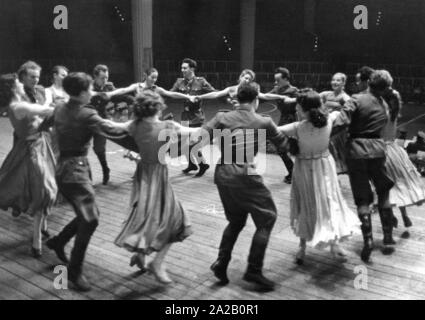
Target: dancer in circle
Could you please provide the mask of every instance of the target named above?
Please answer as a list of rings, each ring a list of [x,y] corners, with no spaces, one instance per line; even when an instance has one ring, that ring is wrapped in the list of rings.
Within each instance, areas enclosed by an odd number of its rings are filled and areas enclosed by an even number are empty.
[[[374,70],[371,68],[367,66],[362,66],[357,72],[355,77],[356,81],[357,93],[366,93],[368,89],[368,82],[370,78],[370,77]]]
[[[125,133],[126,123],[117,123],[101,118],[95,109],[88,105],[91,99],[93,81],[91,77],[84,73],[71,73],[63,80],[63,86],[70,98],[69,102],[60,104],[56,107],[54,115],[54,124],[59,144],[60,155],[56,173],[57,184],[61,193],[74,209],[76,216],[59,234],[46,242],[47,247],[55,252],[58,258],[65,263],[69,262],[64,250],[67,243],[75,236],[75,241],[68,267],[68,275],[69,279],[78,291],[88,291],[92,288],[83,273],[83,264],[87,248],[92,235],[98,226],[99,212],[95,199],[95,192],[93,187],[91,171],[87,156],[89,147],[94,134],[100,134],[105,136],[123,134]]]
[[[177,92],[194,96],[198,96],[205,93],[216,91],[212,85],[203,77],[196,77],[195,72],[197,65],[196,61],[187,58],[182,61],[181,70],[183,77],[178,79],[177,80],[170,91]],[[202,126],[205,120],[205,116],[202,107],[201,101],[191,102],[193,101],[184,101],[184,110],[181,116],[181,122],[188,122],[188,126],[194,128],[198,128]],[[197,155],[200,162],[196,166],[196,158],[191,152],[194,146],[193,144],[189,148],[189,153],[188,160],[189,164],[187,168],[183,170],[183,173],[187,174],[198,169],[199,164],[199,170],[195,177],[199,177],[203,176],[210,166],[207,163],[200,150]]]
[[[65,66],[57,66],[53,67],[51,75],[52,75],[52,85],[45,89],[46,101],[46,105],[54,106],[62,102],[69,102],[69,96],[63,88],[63,79],[68,75],[69,71]]]
[[[327,109],[322,104],[320,95],[316,92],[309,89],[301,92],[297,98],[297,113],[300,121],[278,127],[280,131],[288,136],[294,137],[298,142],[299,150],[295,161],[291,193],[291,207],[290,214],[291,226],[296,234],[300,239],[300,248],[296,256],[296,264],[302,264],[304,260],[307,241],[311,242],[312,246],[322,248],[330,245],[330,251],[334,258],[340,261],[345,261],[345,253],[339,246],[339,242],[355,233],[360,231],[360,222],[355,213],[350,210],[341,192],[337,177],[335,162],[329,151],[329,143],[333,122],[337,117],[339,112],[328,113]]]
[[[45,225],[45,221],[56,198],[57,192],[57,187],[55,179],[55,168],[56,160],[50,144],[49,133],[38,130],[43,118],[53,113],[53,108],[24,101],[26,95],[23,85],[14,73],[0,76],[0,105],[8,105],[9,117],[14,130],[15,142],[12,149],[4,161],[0,171],[0,208],[6,209],[11,208],[16,212],[25,212],[34,218],[33,236],[31,252],[36,259],[42,256],[42,231]]]
[[[225,212],[226,217],[229,222],[223,233],[217,260],[210,268],[223,285],[228,284],[227,269],[230,262],[233,249],[239,235],[246,223],[249,213],[256,226],[248,259],[248,267],[244,275],[244,280],[257,284],[261,290],[269,291],[274,289],[274,282],[265,277],[262,272],[264,258],[270,235],[276,220],[277,212],[271,193],[264,184],[262,178],[256,171],[254,160],[260,145],[265,145],[266,139],[270,139],[277,147],[286,142],[285,136],[279,131],[271,118],[262,116],[256,113],[259,103],[258,96],[260,87],[255,83],[247,83],[239,86],[237,95],[238,105],[236,109],[228,113],[220,112],[210,121],[204,127],[212,138],[215,129],[221,129],[223,134],[221,142],[221,157],[216,167],[214,181],[217,187]],[[266,135],[259,135],[260,131]],[[249,131],[255,134],[248,135]]]
[[[145,81],[139,84],[136,91],[137,94],[143,94],[147,92],[153,92],[159,94],[160,96],[167,97],[175,99],[182,99],[187,100],[191,102],[195,102],[195,96],[179,93],[181,92],[168,91],[163,88],[156,85],[159,75],[159,71],[155,68],[151,68],[145,71]]]
[[[158,281],[165,284],[172,282],[166,271],[164,264],[164,259],[171,246],[175,242],[182,241],[192,233],[190,221],[182,206],[176,197],[168,178],[168,168],[165,160],[167,140],[159,138],[165,134],[169,136],[197,131],[201,129],[184,127],[172,121],[160,121],[161,113],[166,107],[161,97],[155,92],[146,92],[137,96],[134,107],[135,119],[130,125],[128,131],[135,140],[139,148],[141,159],[138,164],[133,186],[131,201],[131,210],[122,230],[116,239],[115,244],[135,253],[131,259],[130,266],[137,265],[140,269],[145,270],[145,256],[156,252],[155,258],[147,265],[147,269],[153,273]]]
[[[107,111],[107,107],[110,101],[109,100],[112,96],[125,94],[136,90],[138,84],[134,84],[126,88],[120,89],[116,89],[113,83],[108,81],[109,79],[109,68],[105,65],[97,65],[93,71],[94,78],[93,91],[97,93],[92,95],[93,97],[90,104],[95,107],[101,117],[104,119],[108,119]],[[107,185],[110,178],[110,169],[108,166],[106,155],[106,138],[101,134],[95,134],[93,141],[93,149],[102,167],[103,179],[102,181],[103,185]]]
[[[283,95],[293,99],[297,97],[298,92],[298,88],[291,85],[290,81],[291,77],[290,72],[287,68],[280,67],[275,70],[274,79],[275,77],[275,87],[268,93],[273,94]],[[280,100],[276,103],[281,114],[280,119],[278,125],[281,126],[295,122],[297,120],[296,115],[296,102],[289,99],[283,99],[285,100]],[[291,158],[285,150],[279,150],[278,153],[282,160],[288,172],[283,181],[285,183],[290,184],[292,180],[293,162]]]
[[[329,110],[329,112],[341,110],[342,106],[350,99],[350,96],[344,91],[347,78],[345,74],[341,73],[336,73],[332,78],[331,83],[332,91],[325,91],[320,94],[325,107]],[[335,160],[336,165],[338,174],[343,174],[347,173],[346,154],[347,131],[343,130],[338,134],[331,137],[329,149],[331,153]]]
[[[421,204],[425,201],[425,187],[420,174],[414,165],[410,160],[408,155],[404,148],[400,146],[395,142],[397,129],[397,120],[399,116],[402,105],[400,94],[392,88],[393,79],[388,71],[383,70],[383,74],[390,84],[390,87],[384,96],[384,98],[388,104],[389,108],[389,120],[383,132],[383,137],[386,143],[386,166],[388,174],[395,184],[390,191],[390,200],[391,205],[398,207],[400,210],[404,225],[407,229],[413,224],[407,214],[406,207]],[[410,235],[407,230],[402,236],[407,237]],[[397,227],[397,221],[395,218],[393,226]]]
[[[363,261],[368,262],[373,248],[373,241],[371,211],[370,206],[373,202],[374,197],[370,182],[374,185],[378,198],[378,209],[381,220],[384,237],[384,253],[389,254],[394,251],[393,245],[395,244],[392,235],[394,216],[389,200],[390,189],[395,185],[388,173],[385,165],[386,159],[386,146],[382,136],[383,130],[389,119],[387,110],[388,106],[383,97],[391,84],[381,70],[373,72],[369,81],[369,87],[367,92],[355,95],[343,106],[338,117],[334,123],[334,133],[341,129],[345,129],[348,125],[349,137],[347,144],[347,164],[352,192],[362,226],[364,246],[360,256]]]

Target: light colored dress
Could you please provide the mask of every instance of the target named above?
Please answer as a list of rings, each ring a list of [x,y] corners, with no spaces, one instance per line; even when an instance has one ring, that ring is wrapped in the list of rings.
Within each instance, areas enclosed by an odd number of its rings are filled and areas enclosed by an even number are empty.
[[[337,170],[337,174],[344,174],[348,172],[348,168],[346,162],[346,146],[348,134],[348,130],[342,130],[341,132],[331,137],[330,142],[329,149],[335,161]],[[320,94],[324,105],[328,110],[330,112],[342,110],[341,109],[344,103],[350,99],[350,96],[343,91],[339,95],[335,95],[334,91],[325,91]]]
[[[159,157],[160,153],[165,156],[165,152],[161,152],[162,148],[169,142],[163,141],[158,141],[158,135],[165,130],[177,131],[178,130],[171,121],[149,122],[143,120],[131,124],[129,133],[135,140],[141,153],[141,159],[138,165],[133,183],[132,195],[130,202],[131,207],[129,216],[115,242],[116,246],[123,247],[132,252],[140,252],[146,254],[161,250],[166,244],[182,241],[192,233],[190,221],[181,204],[176,197],[168,178],[168,168],[163,157],[160,162]]]
[[[337,176],[335,162],[329,151],[329,142],[333,122],[340,113],[334,112],[329,115],[328,124],[322,128],[316,128],[310,122],[305,120],[289,124],[279,128],[285,134],[298,140],[299,153],[296,157],[293,172],[290,207],[291,205],[290,220],[291,226],[297,236],[311,242],[312,246],[323,248],[335,240],[341,240],[355,233],[359,233],[360,222],[357,216],[348,206],[341,192]]]
[[[53,85],[45,89],[46,103],[48,105],[55,105],[62,102],[68,102],[70,97],[69,96],[64,90],[65,89],[58,89]]]
[[[28,117],[18,120],[15,116],[13,111],[16,105],[9,106],[9,117],[14,129],[14,144],[12,149],[4,161],[0,171],[0,208],[5,210],[11,208],[20,212],[25,212],[32,216],[40,211],[47,215],[55,201],[57,193],[57,187],[55,177],[55,172],[56,160],[50,144],[50,137],[48,132],[39,132],[38,128],[42,120],[37,116],[29,118]]]
[[[425,185],[421,176],[415,166],[411,161],[406,151],[395,142],[397,129],[397,120],[393,121],[389,121],[383,131],[383,137],[386,142],[386,167],[388,174],[395,184],[390,191],[390,203],[395,206],[400,207],[404,207],[414,205],[418,205],[425,201]]]

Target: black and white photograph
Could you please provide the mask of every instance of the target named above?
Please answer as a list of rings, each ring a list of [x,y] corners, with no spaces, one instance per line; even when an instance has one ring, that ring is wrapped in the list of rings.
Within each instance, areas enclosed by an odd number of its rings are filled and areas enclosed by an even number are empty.
[[[161,318],[259,318],[267,312],[264,302],[288,300],[425,300],[425,44],[425,0],[0,0],[0,300],[143,300],[147,303],[162,302],[155,310]]]

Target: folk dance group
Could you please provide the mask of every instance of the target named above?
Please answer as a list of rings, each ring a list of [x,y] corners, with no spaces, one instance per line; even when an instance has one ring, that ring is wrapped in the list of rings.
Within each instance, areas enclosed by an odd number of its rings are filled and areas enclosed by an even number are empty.
[[[276,87],[267,94],[260,94],[253,70],[244,70],[237,85],[217,92],[204,78],[195,76],[196,61],[185,59],[182,63],[182,75],[170,91],[157,87],[158,71],[151,68],[146,74],[146,81],[118,90],[108,80],[108,67],[101,65],[94,68],[94,83],[90,76],[82,72],[71,73],[63,66],[55,67],[52,74],[53,86],[44,90],[38,83],[41,69],[35,62],[26,62],[17,73],[0,76],[0,105],[8,105],[8,114],[14,130],[14,146],[0,168],[0,209],[11,209],[14,216],[26,213],[34,217],[32,253],[37,259],[42,253],[42,236],[49,237],[46,244],[69,269],[69,279],[77,290],[86,291],[92,288],[83,273],[83,262],[90,239],[98,226],[99,216],[87,154],[92,138],[95,152],[103,168],[103,183],[108,184],[110,172],[105,155],[106,139],[111,139],[140,154],[132,190],[129,215],[115,241],[116,245],[133,252],[130,264],[153,273],[157,280],[166,284],[172,281],[166,271],[164,259],[172,244],[183,240],[196,231],[182,205],[178,200],[169,181],[167,165],[160,150],[169,142],[158,138],[165,132],[175,136],[210,134],[216,129],[226,129],[231,139],[221,138],[222,154],[230,150],[232,162],[225,162],[223,154],[216,166],[214,180],[223,205],[228,224],[223,233],[217,259],[210,268],[223,286],[228,283],[227,271],[234,245],[250,214],[256,226],[244,279],[257,285],[262,290],[273,290],[274,282],[263,276],[262,269],[268,241],[277,217],[277,210],[270,191],[255,170],[254,159],[259,147],[258,133],[262,130],[276,147],[288,171],[284,181],[291,184],[290,223],[301,244],[295,262],[304,263],[307,242],[316,247],[329,247],[333,257],[343,263],[345,253],[339,243],[361,229],[364,240],[361,260],[369,261],[373,246],[371,211],[374,203],[374,190],[377,195],[377,206],[382,225],[386,254],[394,251],[393,228],[398,224],[393,212],[393,206],[399,207],[406,227],[412,225],[406,213],[406,206],[420,204],[425,198],[425,188],[418,173],[405,152],[395,141],[397,122],[401,107],[400,95],[392,88],[392,79],[388,71],[363,68],[357,73],[359,93],[350,97],[344,91],[346,76],[338,72],[332,79],[332,90],[320,94],[310,89],[299,90],[291,85],[289,70],[279,67],[275,72]],[[59,194],[73,206],[76,216],[57,236],[49,236],[46,220]],[[108,120],[106,112],[108,101],[136,91],[132,100],[132,121],[119,123]],[[202,100],[219,98],[227,96],[234,109],[228,112],[220,112],[206,124],[201,105]],[[161,96],[184,100],[182,119],[190,125],[185,126],[170,120],[162,120],[162,114],[166,106]],[[282,115],[278,126],[269,118],[256,113],[260,99],[277,100]],[[341,192],[337,174],[348,173],[357,211],[350,210]],[[209,167],[201,153],[197,151],[188,154],[189,165],[185,173],[200,169],[196,176],[202,176]],[[244,144],[236,143],[247,133],[247,129],[255,130],[255,138]],[[64,248],[74,236],[75,241],[69,261]],[[190,138],[190,150],[203,141]],[[148,264],[145,257],[157,253]],[[288,149],[293,153],[295,163],[288,154]],[[255,149],[254,155],[246,151],[250,148]]]

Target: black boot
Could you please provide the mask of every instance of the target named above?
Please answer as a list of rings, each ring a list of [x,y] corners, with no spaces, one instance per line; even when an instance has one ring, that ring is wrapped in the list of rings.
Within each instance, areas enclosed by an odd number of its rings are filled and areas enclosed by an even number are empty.
[[[187,174],[191,172],[192,171],[198,170],[198,166],[196,166],[193,162],[189,161],[189,164],[187,168],[182,171],[185,174]]]
[[[227,285],[229,282],[229,280],[227,276],[227,268],[229,263],[227,260],[227,262],[223,260],[219,259],[217,259],[217,261],[213,263],[213,264],[210,268],[214,273],[214,274],[219,280],[219,284],[222,285]]]
[[[396,243],[393,238],[392,234],[393,228],[393,216],[394,218],[393,212],[391,208],[381,208],[380,210],[379,208],[379,213],[381,221],[384,238],[383,239],[384,248],[383,251],[384,254],[390,254],[394,252],[394,247],[393,247]]]
[[[362,261],[367,262],[369,261],[370,256],[373,249],[373,243],[372,226],[371,215],[369,214],[365,214],[363,215],[359,215],[359,218],[362,224],[361,227],[362,232],[364,241],[364,246],[361,253],[361,257]]]
[[[274,282],[268,279],[263,275],[261,270],[253,270],[248,267],[248,268],[243,278],[244,280],[248,282],[255,283],[258,287],[260,291],[262,291],[266,292],[274,290],[275,284]]]
[[[107,166],[107,164],[104,168],[102,165],[103,177],[103,182],[102,180],[103,185],[107,185],[110,179],[110,170]]]
[[[199,166],[200,170],[199,171],[195,176],[196,177],[202,177],[205,173],[210,167],[208,164],[201,163]]]
[[[412,226],[413,225],[412,222],[408,216],[405,207],[404,210],[401,210],[401,213],[403,221],[405,227],[408,228]]]
[[[63,245],[59,244],[56,237],[52,237],[54,238],[50,238],[46,243],[46,245],[49,249],[54,251],[59,259],[64,263],[66,264],[70,262],[69,261],[65,253],[65,249]]]

